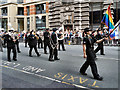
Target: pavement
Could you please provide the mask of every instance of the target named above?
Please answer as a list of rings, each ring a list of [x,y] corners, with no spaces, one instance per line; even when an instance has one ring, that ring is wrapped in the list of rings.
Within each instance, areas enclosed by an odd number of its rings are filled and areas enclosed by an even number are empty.
[[[84,76],[79,73],[79,70],[82,65],[85,61],[85,60],[83,57],[83,52],[82,45],[66,45],[66,51],[59,51],[59,54],[60,60],[52,62],[48,61],[49,54],[45,54],[43,53],[43,49],[38,49],[38,50],[41,54],[40,58],[39,56],[38,58],[33,49],[33,57],[28,57],[29,47],[25,48],[23,43],[20,43],[20,45],[21,53],[18,53],[17,56],[18,61],[14,61],[10,62],[7,61],[7,51],[5,47],[3,54],[2,52],[2,55],[1,60],[0,60],[2,64],[0,65],[2,68],[2,88],[69,88],[78,89],[80,88],[85,89],[89,89],[108,88],[118,88],[118,80],[119,82],[118,74],[120,74],[118,70],[118,68],[120,69],[118,66],[119,59],[118,54],[120,50],[116,45],[116,47],[112,46],[105,46],[105,55],[103,56],[99,54],[99,52],[98,51],[97,56],[98,58],[96,62],[98,69],[99,74],[104,77],[103,81],[100,81],[93,79],[93,75],[92,75],[90,67],[88,68],[86,73],[89,75],[85,76]]]

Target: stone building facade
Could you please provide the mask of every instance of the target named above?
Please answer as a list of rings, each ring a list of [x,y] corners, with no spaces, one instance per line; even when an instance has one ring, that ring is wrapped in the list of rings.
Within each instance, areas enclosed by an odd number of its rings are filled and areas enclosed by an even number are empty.
[[[56,27],[58,28],[63,27],[64,29],[77,30],[82,30],[86,27],[91,27],[89,28],[94,29],[98,27],[108,6],[111,2],[106,1],[102,2],[90,2],[87,0],[82,0],[81,2],[76,0],[1,0],[0,5],[0,28],[2,28],[5,30],[13,29],[19,31],[19,32],[25,30],[25,31],[32,30],[43,30],[46,28],[52,28]],[[111,10],[113,15],[114,25],[120,18],[120,1],[118,0],[116,1],[118,2],[112,2]]]
[[[82,2],[78,1],[72,0],[72,2],[68,1],[69,2],[64,2],[64,0],[59,0],[61,1],[50,2],[49,5],[49,26],[50,28],[57,27],[57,28],[62,27],[65,29],[76,30],[82,30],[86,27],[90,27],[91,29],[95,29],[99,27],[101,23],[101,21],[105,12],[106,11],[108,6],[109,6],[111,2],[112,3],[111,8],[112,13],[113,15],[113,19],[115,23],[120,19],[120,15],[117,13],[120,13],[120,1],[114,2],[115,1],[110,2],[106,1],[100,2],[90,2],[86,0],[80,1]],[[102,27],[104,27],[103,25]]]

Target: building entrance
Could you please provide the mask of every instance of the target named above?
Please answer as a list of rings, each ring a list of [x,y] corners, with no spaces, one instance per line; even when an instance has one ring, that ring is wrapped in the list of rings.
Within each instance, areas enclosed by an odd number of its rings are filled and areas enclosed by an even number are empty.
[[[24,30],[24,19],[20,18],[19,20],[18,18],[18,32],[20,32]]]
[[[64,25],[64,30],[73,30],[73,25]]]

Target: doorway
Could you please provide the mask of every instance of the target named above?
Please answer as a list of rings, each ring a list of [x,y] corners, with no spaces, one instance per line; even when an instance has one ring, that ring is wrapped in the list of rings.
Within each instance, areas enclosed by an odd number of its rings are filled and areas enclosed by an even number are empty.
[[[73,30],[73,25],[64,25],[64,30]]]
[[[18,32],[20,32],[24,30],[24,19],[23,18],[19,18],[18,21]]]

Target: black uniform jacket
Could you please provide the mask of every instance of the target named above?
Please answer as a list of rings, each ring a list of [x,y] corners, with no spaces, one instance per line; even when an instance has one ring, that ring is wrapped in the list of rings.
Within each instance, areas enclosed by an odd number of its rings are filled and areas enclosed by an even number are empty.
[[[92,44],[96,42],[97,41],[96,38],[95,39],[92,35],[90,40],[88,37],[89,36],[87,36],[83,38],[83,44],[87,45],[86,46],[86,54],[89,60],[94,60],[95,59],[95,55],[94,51],[92,47]]]
[[[60,32],[58,35],[58,37],[59,39],[62,35]]]
[[[41,37],[37,34],[35,34],[39,37],[38,42],[42,42],[42,41]]]
[[[98,33],[96,36],[97,41],[98,40],[102,39],[102,36]],[[100,43],[98,43],[99,47],[102,47],[103,45],[103,41]]]
[[[28,36],[28,44],[29,46],[33,46],[37,45],[37,37],[36,39],[35,35],[31,34]]]
[[[44,42],[49,42],[50,41],[49,36],[50,38],[50,33],[48,32],[44,32]]]
[[[6,37],[7,46],[8,48],[12,48],[15,47],[15,42],[14,42],[12,37],[11,36],[7,34]]]
[[[51,38],[53,42],[51,43],[56,44],[57,44],[57,36],[54,31],[51,36]]]

